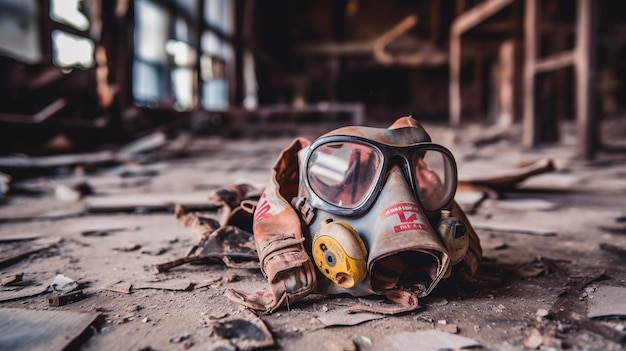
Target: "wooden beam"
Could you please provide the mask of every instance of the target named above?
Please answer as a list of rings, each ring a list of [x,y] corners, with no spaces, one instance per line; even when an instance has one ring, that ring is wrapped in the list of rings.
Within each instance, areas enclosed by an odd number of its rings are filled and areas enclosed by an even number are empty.
[[[459,127],[461,122],[461,100],[460,81],[461,59],[461,37],[463,33],[479,24],[505,7],[515,0],[488,0],[475,6],[459,15],[454,21],[451,28],[450,35],[449,64],[450,73],[449,94],[450,124],[454,127]]]
[[[456,18],[452,26],[451,31],[460,34],[471,29],[498,12],[516,0],[488,0],[473,7]]]
[[[509,126],[513,124],[515,120],[515,104],[517,97],[515,86],[515,69],[517,60],[516,57],[516,42],[512,39],[502,42],[499,52],[497,87],[496,93],[497,95],[497,108],[496,115],[497,123],[501,125]]]
[[[571,51],[568,50],[560,53],[554,54],[546,58],[541,59],[535,61],[534,69],[536,73],[552,71],[567,67],[574,63],[575,54],[573,50]]]
[[[578,0],[577,5],[577,33],[575,54],[576,88],[576,114],[577,121],[578,155],[588,159],[594,158],[594,152],[597,145],[596,90],[596,48],[597,40],[596,36],[597,30],[597,2],[594,0]]]
[[[382,35],[374,42],[373,53],[375,60],[379,63],[385,65],[414,66],[436,66],[446,64],[448,58],[445,53],[435,50],[431,50],[409,54],[391,54],[386,51],[387,46],[418,23],[418,16],[413,14],[408,16]]]
[[[451,35],[449,53],[449,72],[450,76],[449,89],[449,103],[450,123],[452,127],[459,127],[461,123],[461,95],[460,82],[461,60],[461,39],[460,35]]]
[[[54,101],[36,113],[32,115],[3,114],[0,114],[0,121],[5,122],[15,123],[32,124],[38,124],[43,122],[64,108],[67,104],[67,100],[64,98],[59,98]]]
[[[524,41],[525,45],[524,52],[524,79],[523,84],[524,88],[523,125],[523,130],[522,145],[527,148],[535,147],[538,141],[538,136],[535,103],[535,88],[536,84],[535,69],[535,63],[537,59],[538,41],[538,21],[540,9],[540,5],[538,0],[525,0],[524,27]]]

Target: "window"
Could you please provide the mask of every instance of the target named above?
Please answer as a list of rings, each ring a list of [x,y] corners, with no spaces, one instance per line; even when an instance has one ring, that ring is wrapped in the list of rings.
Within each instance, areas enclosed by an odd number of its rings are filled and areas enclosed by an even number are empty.
[[[234,0],[135,0],[135,48],[133,64],[133,96],[136,104],[140,106],[167,108],[179,111],[188,111],[198,107],[212,110],[229,108],[231,83],[234,78]]]
[[[42,50],[39,44],[40,40],[39,7],[36,0],[28,0],[22,1],[18,0],[6,1],[0,1],[0,55],[10,56],[18,60],[22,60],[28,63],[35,63],[40,62],[43,58]]]
[[[95,62],[94,57],[95,46],[93,41],[89,36],[90,21],[85,12],[86,8],[82,0],[50,0],[50,11],[49,15],[51,20],[58,23],[51,33],[52,47],[52,60],[54,65],[67,69],[78,68],[87,69],[93,67]]]
[[[202,33],[201,48],[202,52],[201,61],[201,78],[203,90],[202,103],[203,108],[208,109],[222,109],[227,108],[230,104],[229,96],[230,94],[230,87],[229,83],[233,74],[234,51],[232,42],[233,26],[234,22],[233,18],[234,14],[233,3],[231,0],[205,0],[204,19],[207,29]]]

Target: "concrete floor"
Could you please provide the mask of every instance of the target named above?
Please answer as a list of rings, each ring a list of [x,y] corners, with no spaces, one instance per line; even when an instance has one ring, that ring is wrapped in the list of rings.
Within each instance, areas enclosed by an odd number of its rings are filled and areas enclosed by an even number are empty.
[[[275,137],[249,136],[238,140],[212,136],[195,137],[176,153],[151,152],[140,162],[56,169],[54,173],[14,182],[0,207],[0,258],[21,250],[44,248],[0,268],[1,279],[23,272],[23,285],[0,287],[0,310],[10,313],[16,309],[41,313],[67,311],[100,315],[92,328],[75,324],[64,333],[87,330],[87,337],[70,346],[87,350],[136,350],[227,349],[246,348],[245,341],[215,327],[230,318],[252,318],[222,294],[228,288],[252,291],[267,289],[267,283],[258,270],[228,268],[219,263],[180,266],[165,273],[155,274],[152,265],[183,257],[195,241],[190,233],[175,222],[171,203],[185,203],[215,217],[206,197],[218,187],[244,182],[260,187],[268,180],[270,168],[280,152],[297,134],[312,138],[320,133],[320,128]],[[258,314],[275,341],[268,349],[305,350],[392,350],[418,347],[438,349],[446,345],[442,340],[428,344],[423,332],[437,330],[452,339],[458,336],[469,338],[465,345],[479,345],[486,350],[619,350],[624,348],[624,313],[618,299],[614,316],[589,317],[592,307],[611,300],[603,294],[607,287],[618,287],[614,295],[621,299],[626,282],[626,154],[601,154],[594,163],[576,159],[573,135],[567,133],[561,143],[527,151],[520,149],[515,128],[486,144],[475,142],[486,134],[484,126],[472,125],[457,133],[440,126],[426,126],[434,140],[452,149],[459,165],[460,178],[514,169],[525,163],[547,158],[554,162],[556,171],[531,177],[509,190],[476,204],[459,194],[459,200],[466,209],[481,238],[484,256],[479,273],[469,285],[455,286],[443,284],[432,294],[420,300],[419,310],[396,316],[345,316],[345,308],[357,300],[349,296],[331,297],[315,296],[268,315]],[[86,296],[78,301],[57,307],[49,305],[50,293],[44,291],[59,273],[77,282]],[[52,345],[61,338],[70,338],[62,333],[42,333],[63,320],[52,315],[20,338],[24,341]],[[67,188],[85,181],[95,193],[76,200]],[[8,326],[0,321],[0,350],[8,338],[1,336]],[[112,289],[131,285],[130,294]]]

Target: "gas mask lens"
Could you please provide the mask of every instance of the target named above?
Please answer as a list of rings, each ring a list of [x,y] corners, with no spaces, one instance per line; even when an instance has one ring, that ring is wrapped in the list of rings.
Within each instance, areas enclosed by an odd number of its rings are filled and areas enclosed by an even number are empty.
[[[355,214],[369,207],[374,199],[376,190],[384,180],[386,173],[391,167],[390,160],[400,160],[406,164],[401,166],[407,179],[411,179],[411,184],[424,210],[429,211],[438,211],[449,203],[456,189],[456,167],[452,156],[448,150],[436,144],[426,143],[404,146],[393,146],[351,136],[330,136],[311,146],[305,159],[306,165],[306,179],[309,187],[318,198],[331,207],[318,204],[333,213],[333,206],[341,212],[346,209],[352,210],[350,214]]]
[[[383,156],[380,151],[367,145],[354,142],[329,142],[314,149],[310,155],[306,170],[311,189],[324,201],[335,206],[346,208],[355,208],[362,204],[373,190],[380,175]]]
[[[427,211],[438,211],[447,205],[456,190],[456,169],[450,156],[439,150],[426,150],[426,151],[414,153],[413,160],[413,175],[418,197],[423,208]]]

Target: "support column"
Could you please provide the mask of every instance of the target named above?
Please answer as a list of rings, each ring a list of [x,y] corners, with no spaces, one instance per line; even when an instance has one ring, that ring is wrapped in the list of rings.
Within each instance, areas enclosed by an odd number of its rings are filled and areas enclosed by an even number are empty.
[[[536,76],[535,67],[537,58],[539,14],[540,8],[538,0],[525,0],[524,27],[524,74],[523,87],[524,91],[523,108],[523,132],[522,145],[526,148],[530,148],[535,147],[538,142],[537,118],[535,105],[536,105],[535,97],[536,91]]]
[[[578,0],[577,5],[576,43],[575,56],[576,88],[576,112],[578,147],[577,149],[578,155],[587,159],[592,159],[598,142],[597,140],[596,77],[596,26],[597,0]]]

